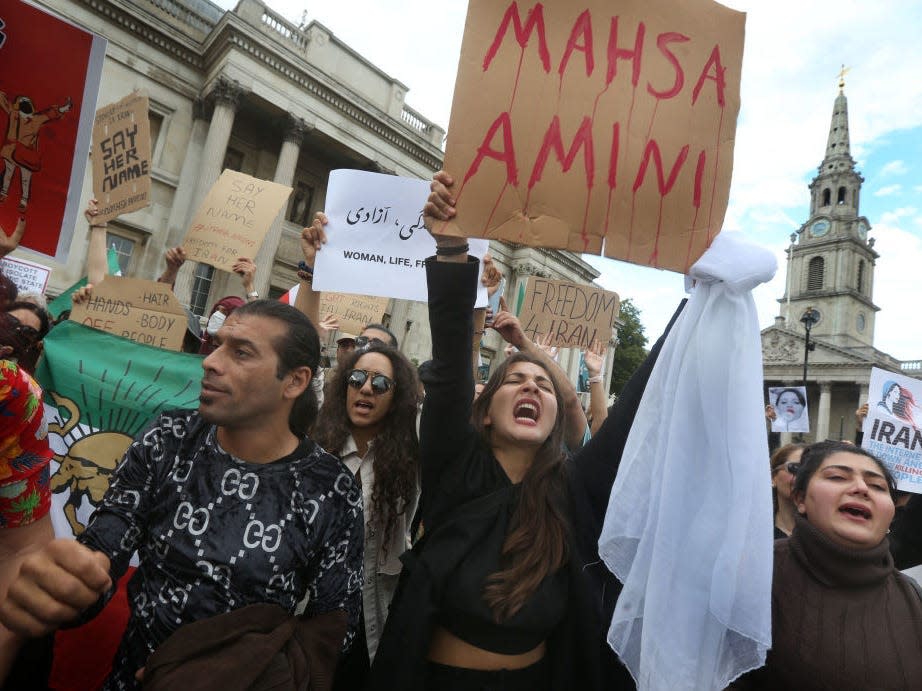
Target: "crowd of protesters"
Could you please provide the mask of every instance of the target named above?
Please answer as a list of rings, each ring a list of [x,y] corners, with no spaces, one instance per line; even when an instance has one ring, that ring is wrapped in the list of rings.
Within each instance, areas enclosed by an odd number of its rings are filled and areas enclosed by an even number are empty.
[[[488,256],[481,267],[464,238],[435,235],[436,253],[426,263],[433,354],[417,371],[386,326],[370,323],[357,335],[339,332],[333,368],[320,368],[321,337],[339,329],[334,318],[320,319],[320,294],[312,288],[314,263],[326,240],[326,217],[320,212],[302,234],[295,305],[260,299],[254,288],[255,262],[242,257],[233,267],[243,295],[225,295],[199,323],[191,317],[182,349],[203,356],[199,409],[165,412],[150,422],[129,447],[85,532],[76,539],[55,539],[49,516],[51,455],[44,427],[41,389],[32,376],[52,321],[40,299],[24,299],[7,278],[0,283],[0,688],[46,688],[48,659],[30,652],[59,628],[88,622],[107,604],[135,552],[141,564],[127,585],[131,614],[103,688],[247,688],[503,690],[632,689],[636,684],[605,639],[621,586],[598,557],[598,539],[630,425],[668,329],[609,409],[602,370],[607,343],[597,342],[583,352],[590,397],[587,411],[549,344],[531,342],[505,303],[502,277]],[[850,441],[787,444],[754,464],[767,464],[774,501],[775,536],[771,650],[765,665],[733,681],[733,689],[922,689],[922,601],[918,585],[897,570],[922,563],[922,506],[897,489],[885,464]],[[85,301],[105,275],[105,228],[92,201],[85,212],[90,229],[86,287],[73,293],[74,302]],[[440,171],[424,210],[428,223],[456,214],[454,180]],[[508,343],[506,355],[486,381],[477,381],[480,336],[490,327]],[[186,258],[183,247],[168,248],[159,281],[172,285]],[[24,220],[0,239],[0,255],[15,250],[26,229]],[[493,309],[474,309],[478,281],[487,287]]]

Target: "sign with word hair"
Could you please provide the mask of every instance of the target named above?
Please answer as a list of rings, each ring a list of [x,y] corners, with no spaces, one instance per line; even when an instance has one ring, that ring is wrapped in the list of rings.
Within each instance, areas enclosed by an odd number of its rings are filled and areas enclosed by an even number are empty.
[[[922,381],[877,368],[872,368],[869,388],[868,413],[863,424],[862,446],[884,462],[896,480],[898,489],[922,494],[922,431],[918,428],[922,421]]]
[[[93,288],[92,296],[83,303],[74,305],[69,320],[145,345],[176,351],[180,351],[188,321],[183,308],[167,284],[154,281],[114,276],[108,276]]]
[[[528,280],[526,289],[519,297],[518,316],[524,332],[533,341],[545,343],[550,346],[589,348],[597,338],[606,345],[610,340],[620,312],[620,300],[618,294],[595,286],[531,276]]]
[[[685,273],[721,229],[728,201],[740,88],[745,15],[710,0],[607,0],[524,2],[513,0],[469,0],[443,167],[455,178],[456,218],[436,224],[437,233],[504,240],[531,246],[566,249],[600,255]]]
[[[230,272],[236,261],[241,258],[255,259],[266,234],[292,192],[291,187],[259,179],[227,168],[212,187],[201,204],[192,220],[183,245],[188,258],[196,262],[208,264],[218,269]]]
[[[430,181],[353,170],[335,170],[330,173],[326,198],[327,242],[316,257],[313,287],[318,290],[421,301],[427,301],[425,258],[435,255],[435,242],[423,224],[422,210],[429,194]],[[471,240],[469,254],[482,259],[488,248],[487,240]],[[486,287],[478,284],[477,307],[487,306]]]
[[[150,204],[151,173],[151,145],[149,115],[149,101],[146,94],[135,92],[116,102],[97,110],[93,131],[93,145],[91,157],[93,165],[93,187],[99,210],[97,222],[106,222],[122,214],[146,207]]]

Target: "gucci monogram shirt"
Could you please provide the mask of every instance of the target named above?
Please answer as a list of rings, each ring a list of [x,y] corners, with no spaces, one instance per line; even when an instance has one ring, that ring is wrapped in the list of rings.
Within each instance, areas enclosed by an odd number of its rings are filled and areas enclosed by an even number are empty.
[[[182,625],[256,603],[275,603],[292,613],[312,615],[343,607],[349,613],[349,631],[343,648],[348,647],[358,624],[362,589],[363,529],[361,494],[352,475],[341,462],[304,436],[295,452],[269,464],[248,463],[225,452],[217,442],[215,428],[193,411],[165,412],[135,438],[115,472],[108,491],[79,541],[109,556],[113,583],[124,573],[135,550],[141,562],[127,587],[131,616],[105,689],[139,688],[133,676],[154,649]]]

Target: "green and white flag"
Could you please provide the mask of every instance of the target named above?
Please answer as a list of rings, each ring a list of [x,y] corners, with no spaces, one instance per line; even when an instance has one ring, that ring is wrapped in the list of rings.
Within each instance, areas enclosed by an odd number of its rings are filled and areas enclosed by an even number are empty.
[[[55,454],[52,464],[51,488],[53,495],[52,518],[58,537],[71,537],[82,532],[90,515],[105,492],[112,472],[136,433],[162,410],[174,408],[197,408],[202,374],[202,356],[174,352],[139,344],[68,320],[54,327],[44,340],[44,354],[35,376],[44,390],[50,444]]]

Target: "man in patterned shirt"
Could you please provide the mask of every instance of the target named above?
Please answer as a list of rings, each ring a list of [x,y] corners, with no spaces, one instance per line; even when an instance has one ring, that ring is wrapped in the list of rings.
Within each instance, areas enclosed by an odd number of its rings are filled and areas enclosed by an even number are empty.
[[[309,320],[292,307],[262,299],[236,309],[216,334],[216,350],[204,359],[199,411],[165,411],[135,438],[115,472],[107,494],[79,540],[58,540],[25,561],[0,610],[0,621],[17,632],[37,636],[66,623],[88,620],[100,610],[137,549],[141,563],[127,588],[132,613],[105,689],[137,688],[135,675],[158,645],[182,625],[257,603],[276,603],[290,612],[310,616],[341,608],[349,613],[347,648],[357,624],[361,596],[363,528],[360,492],[347,468],[304,435],[317,410],[309,384],[319,362],[319,339]]]

